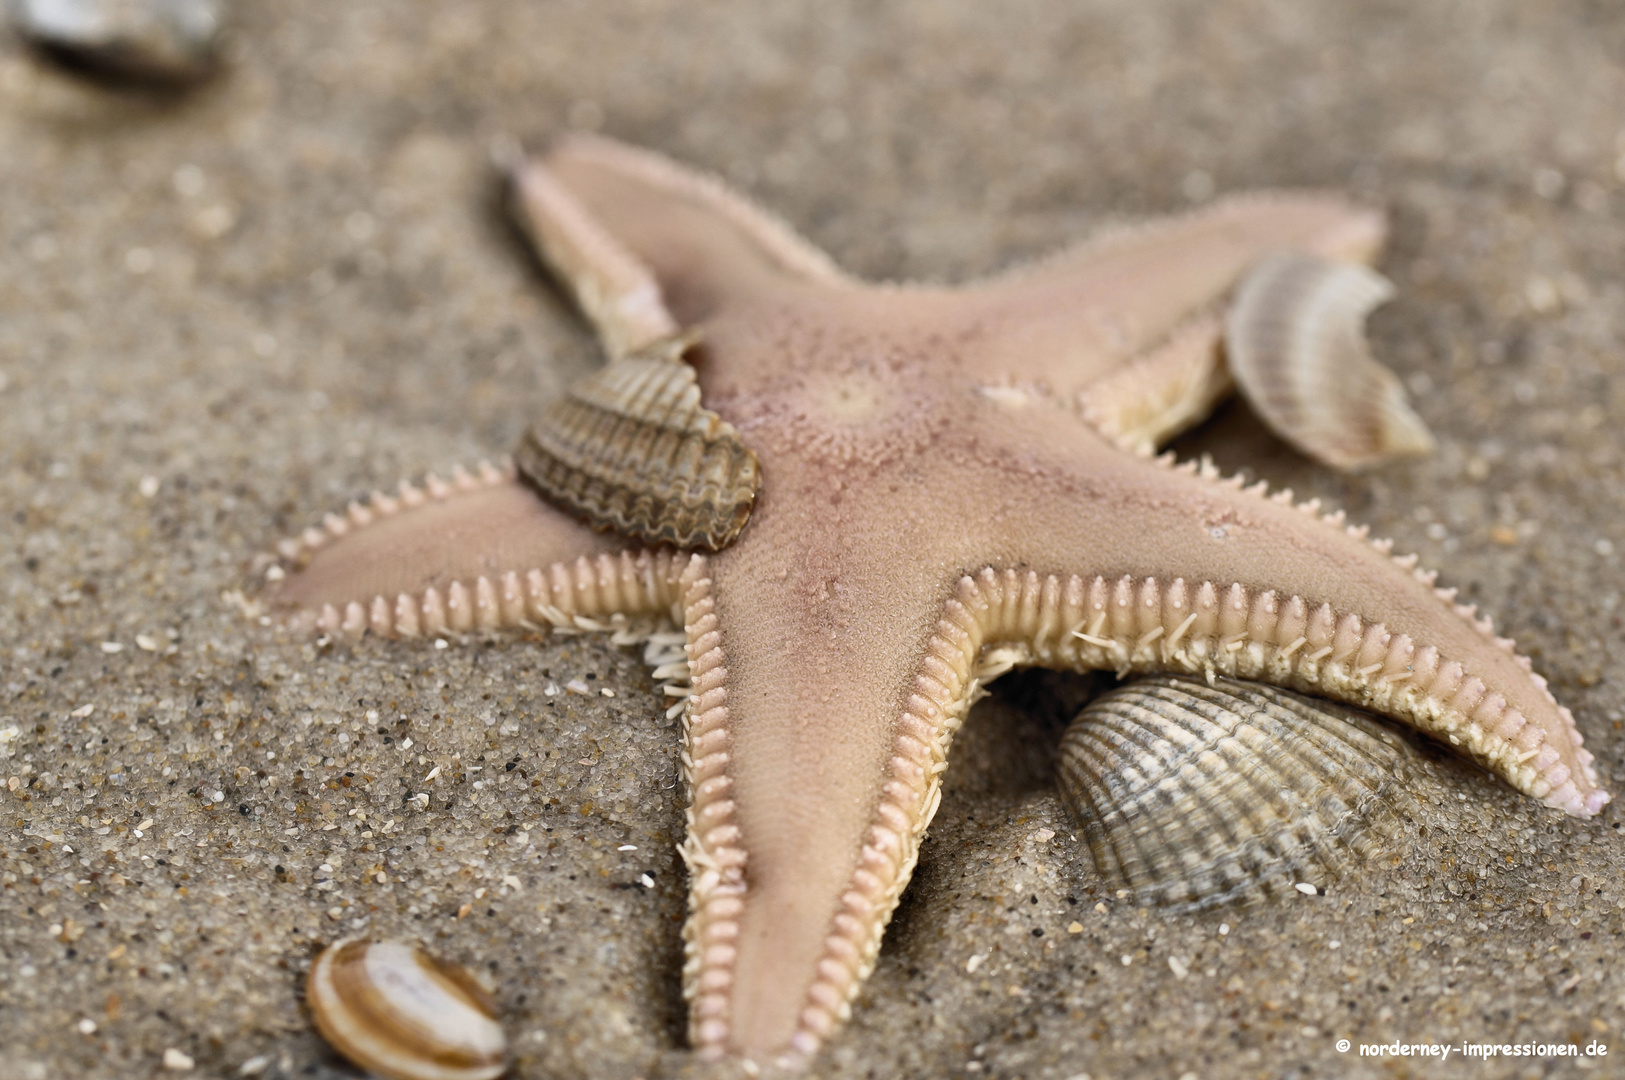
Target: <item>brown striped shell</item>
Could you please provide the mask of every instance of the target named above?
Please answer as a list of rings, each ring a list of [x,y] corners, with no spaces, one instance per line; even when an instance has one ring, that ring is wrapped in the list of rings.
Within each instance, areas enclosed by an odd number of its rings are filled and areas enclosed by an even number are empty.
[[[1314,891],[1395,839],[1397,825],[1411,813],[1410,784],[1423,758],[1411,744],[1370,715],[1357,710],[1256,683],[1219,678],[1208,681],[1180,676],[1158,676],[1129,683],[1088,704],[1064,735],[1059,752],[1060,786],[1109,888],[1131,890],[1139,902],[1188,912],[1280,893]]]
[[[702,406],[693,368],[681,358],[693,339],[675,338],[614,361],[574,385],[525,436],[514,454],[519,474],[548,499],[597,528],[617,531],[651,543],[717,550],[733,542],[748,520],[759,483],[758,462],[733,427]]]
[[[1380,464],[1399,456],[1427,454],[1435,444],[1425,424],[1411,407],[1397,377],[1369,354],[1363,332],[1365,315],[1391,297],[1394,289],[1386,279],[1363,265],[1323,260],[1297,253],[1280,253],[1262,260],[1243,281],[1225,320],[1226,361],[1241,393],[1270,427],[1304,452],[1335,467],[1350,470]]]
[[[319,1032],[354,1065],[392,1080],[494,1080],[507,1068],[507,1042],[490,996],[465,969],[438,959],[405,942],[376,942],[354,939],[335,943],[323,951],[313,965],[307,981],[307,1004]]]

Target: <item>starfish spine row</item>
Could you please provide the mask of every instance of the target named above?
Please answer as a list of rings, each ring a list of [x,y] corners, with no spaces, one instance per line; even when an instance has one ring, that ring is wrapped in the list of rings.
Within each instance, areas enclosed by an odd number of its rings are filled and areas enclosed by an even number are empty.
[[[510,482],[515,474],[512,462],[505,461],[499,466],[482,459],[472,472],[460,465],[453,468],[449,483],[430,471],[419,486],[402,479],[394,496],[375,490],[365,502],[351,501],[343,515],[330,512],[324,516],[320,525],[308,527],[298,536],[284,539],[275,546],[281,561],[299,566],[328,544],[376,521],[421,506],[430,501],[441,502],[455,495]]]
[[[690,875],[689,917],[685,923],[684,997],[689,1001],[690,1043],[708,1059],[725,1055],[729,1036],[740,920],[744,910],[746,853],[735,817],[730,765],[730,736],[726,686],[727,670],[705,558],[695,555],[683,574],[683,619],[691,683],[683,717],[684,743],[681,759],[689,800],[686,818],[687,837],[680,851]]]
[[[1596,813],[1605,797],[1599,792],[1584,798],[1549,735],[1453,658],[1355,614],[1239,584],[1144,578],[1068,578],[986,570],[973,581],[989,609],[988,640],[1012,639],[1031,649],[1034,663],[1068,669],[1112,669],[1121,673],[1172,670],[1258,680],[1327,696],[1405,720],[1466,752],[1528,794],[1575,814]],[[1559,707],[1582,768],[1590,775],[1592,755],[1581,746],[1571,713]],[[1531,676],[1548,698],[1544,680]]]
[[[455,580],[414,593],[403,592],[394,597],[374,596],[370,602],[350,601],[343,606],[327,603],[318,610],[299,612],[291,618],[295,627],[356,637],[368,632],[384,637],[410,638],[495,629],[547,627],[588,631],[613,631],[618,625],[600,620],[608,616],[671,618],[681,595],[676,579],[691,555],[667,550],[581,557],[573,562],[491,576],[481,575],[468,582]],[[630,643],[648,635],[637,635],[620,644]]]
[[[1546,680],[1533,672],[1531,660],[1517,652],[1514,639],[1496,635],[1492,618],[1478,615],[1477,604],[1456,604],[1457,587],[1436,587],[1438,570],[1419,568],[1420,556],[1415,553],[1393,555],[1394,540],[1385,537],[1371,538],[1369,525],[1348,525],[1344,510],[1323,513],[1319,497],[1297,502],[1290,487],[1270,493],[1267,480],[1260,480],[1249,486],[1243,474],[1234,474],[1227,477],[1207,457],[1179,462],[1170,450],[1156,458],[1157,463],[1177,471],[1296,509],[1308,516],[1343,531],[1352,538],[1366,541],[1378,552],[1392,559],[1396,565],[1433,590],[1435,596],[1499,648],[1513,656],[1517,663],[1527,671],[1540,687],[1546,688]]]

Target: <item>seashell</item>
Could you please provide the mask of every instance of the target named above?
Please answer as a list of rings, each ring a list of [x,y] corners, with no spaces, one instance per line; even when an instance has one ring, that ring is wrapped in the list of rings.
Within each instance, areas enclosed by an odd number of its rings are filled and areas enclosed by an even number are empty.
[[[1398,378],[1369,354],[1362,329],[1367,313],[1393,295],[1393,285],[1380,275],[1362,265],[1328,261],[1296,253],[1280,253],[1264,259],[1243,280],[1227,317],[1224,342],[1229,366],[1240,391],[1269,426],[1308,455],[1347,471],[1379,464],[1395,457],[1430,453],[1435,445],[1430,432],[1409,404]]]
[[[1127,684],[1088,704],[1061,739],[1058,767],[1061,790],[1087,841],[1097,867],[1112,889],[1131,889],[1139,902],[1190,912],[1293,890],[1301,883],[1318,885],[1385,846],[1412,805],[1409,780],[1423,759],[1411,744],[1364,712],[1256,683],[1160,675]]]
[[[10,19],[18,32],[37,46],[73,62],[114,76],[166,82],[190,81],[207,73],[215,65],[221,14],[219,0],[9,0]]]
[[[413,944],[352,939],[333,943],[314,962],[307,981],[307,1003],[319,1032],[356,1066],[394,1080],[493,1080],[507,1068],[507,1043],[491,997],[464,968],[438,960]]]
[[[652,543],[717,550],[733,542],[749,518],[759,482],[758,462],[733,427],[702,406],[693,368],[681,358],[694,339],[680,336],[611,362],[596,373],[575,383],[541,423],[530,430],[514,453],[519,474],[547,498],[599,529],[612,529]]]

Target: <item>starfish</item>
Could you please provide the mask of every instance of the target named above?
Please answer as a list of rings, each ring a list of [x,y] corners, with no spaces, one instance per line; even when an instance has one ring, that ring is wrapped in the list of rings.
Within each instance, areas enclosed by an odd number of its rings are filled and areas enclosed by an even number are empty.
[[[747,525],[734,543],[713,553],[654,546],[591,528],[539,496],[512,468],[485,468],[353,506],[285,547],[272,601],[324,632],[408,636],[528,624],[603,626],[610,616],[670,616],[683,628],[686,679],[682,758],[689,796],[684,856],[691,877],[684,977],[691,1044],[705,1056],[805,1062],[849,1015],[936,809],[951,740],[988,672],[978,662],[994,646],[1020,663],[1072,670],[1205,673],[1255,680],[1355,704],[1436,735],[1533,798],[1585,817],[1607,802],[1572,718],[1508,641],[1405,558],[1335,515],[1145,449],[1200,419],[1224,386],[1222,307],[1250,268],[1280,249],[1327,259],[1370,260],[1384,239],[1383,217],[1330,194],[1270,194],[1220,200],[1192,214],[1113,232],[1020,271],[958,288],[862,283],[745,199],[658,156],[599,139],[573,139],[515,169],[516,194],[533,237],[594,324],[612,360],[680,339],[704,402],[755,453],[763,480]]]

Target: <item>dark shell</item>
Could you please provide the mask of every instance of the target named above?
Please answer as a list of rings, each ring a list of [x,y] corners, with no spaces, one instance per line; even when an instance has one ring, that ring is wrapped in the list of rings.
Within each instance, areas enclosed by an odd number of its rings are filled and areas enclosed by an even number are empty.
[[[1396,457],[1429,453],[1435,444],[1425,424],[1413,410],[1397,377],[1369,354],[1363,331],[1366,315],[1393,295],[1390,282],[1365,266],[1324,260],[1296,253],[1281,253],[1262,260],[1242,282],[1226,320],[1225,355],[1239,390],[1269,426],[1306,453],[1337,468],[1353,470],[1379,464]]]
[[[1414,746],[1367,713],[1256,683],[1161,676],[1126,684],[1087,705],[1064,736],[1059,751],[1060,785],[1103,877],[1113,889],[1130,889],[1139,902],[1185,911],[1200,910],[1275,893],[1317,891],[1348,868],[1386,846],[1410,810],[1409,780],[1422,758]]]
[[[597,528],[617,531],[651,543],[718,550],[733,542],[748,520],[759,483],[759,464],[733,427],[702,406],[693,368],[681,358],[692,340],[679,338],[613,361],[594,374],[577,382],[526,435],[514,454],[519,474],[544,496]]]

